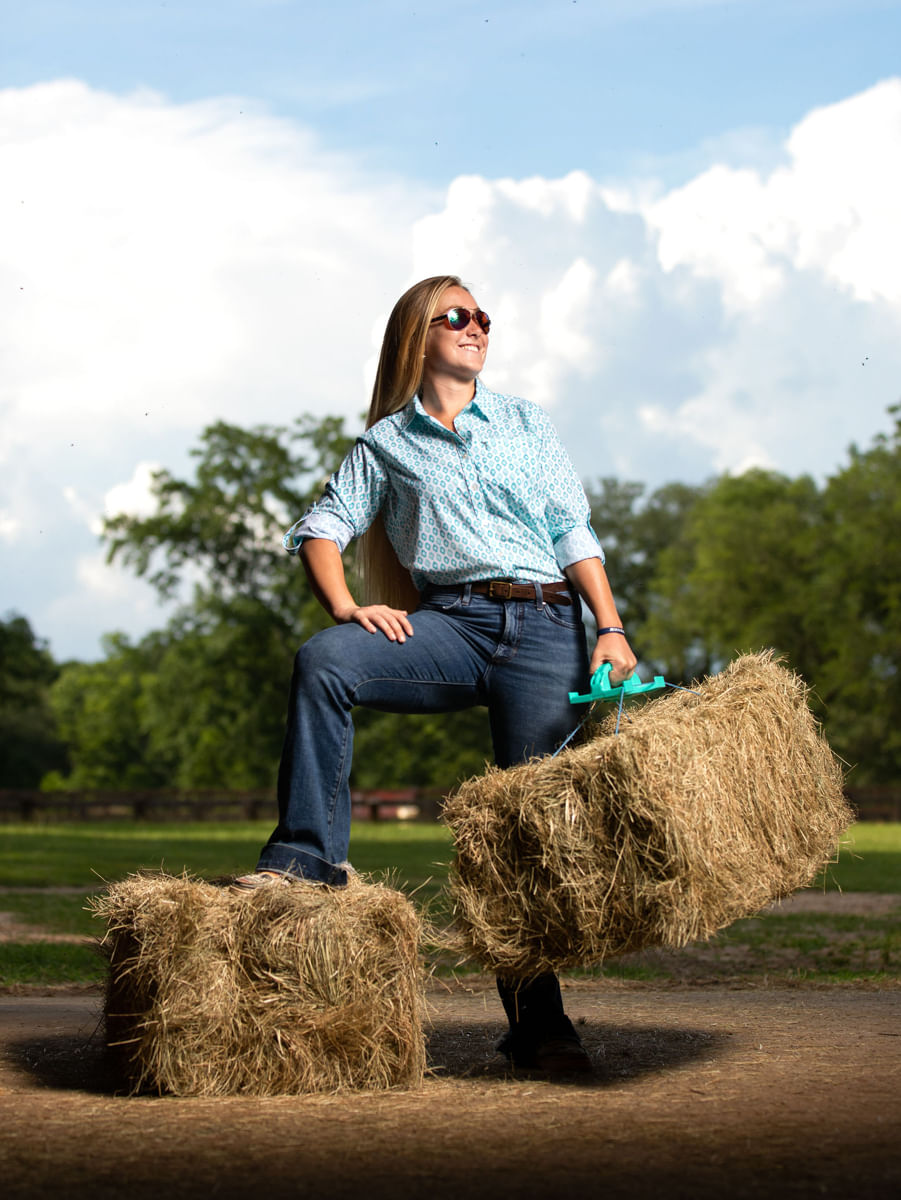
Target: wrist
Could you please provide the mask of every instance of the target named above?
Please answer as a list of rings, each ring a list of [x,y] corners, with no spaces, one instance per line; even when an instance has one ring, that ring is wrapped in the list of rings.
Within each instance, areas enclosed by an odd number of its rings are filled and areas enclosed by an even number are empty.
[[[350,621],[359,606],[352,599],[351,601],[331,606],[329,614],[335,623],[346,623]]]
[[[598,628],[597,633],[597,637],[605,636],[609,634],[619,635],[625,637],[625,629],[621,626],[613,625]]]

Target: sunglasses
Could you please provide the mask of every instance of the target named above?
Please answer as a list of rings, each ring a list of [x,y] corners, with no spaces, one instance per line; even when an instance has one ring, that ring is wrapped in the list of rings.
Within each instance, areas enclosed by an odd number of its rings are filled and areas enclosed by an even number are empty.
[[[471,321],[475,320],[483,332],[487,334],[490,330],[491,320],[487,313],[479,309],[471,310],[464,307],[453,307],[445,313],[432,318],[430,324],[443,320],[452,331],[461,331],[468,327]]]

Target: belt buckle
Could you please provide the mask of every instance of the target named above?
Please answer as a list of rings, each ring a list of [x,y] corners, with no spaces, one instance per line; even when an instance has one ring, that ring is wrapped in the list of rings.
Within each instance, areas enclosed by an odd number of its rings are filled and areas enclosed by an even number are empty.
[[[512,596],[513,592],[513,585],[512,581],[500,580],[493,580],[489,582],[488,593],[489,598],[509,600]]]

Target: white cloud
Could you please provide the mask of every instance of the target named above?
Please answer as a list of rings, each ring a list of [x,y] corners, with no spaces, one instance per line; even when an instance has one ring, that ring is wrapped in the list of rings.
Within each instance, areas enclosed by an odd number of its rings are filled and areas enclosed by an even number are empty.
[[[790,271],[817,271],[861,301],[882,300],[901,309],[901,241],[898,234],[898,213],[901,208],[901,79],[891,79],[839,104],[814,111],[798,124],[786,143],[788,163],[764,177],[755,171],[715,166],[655,202],[636,204],[658,236],[660,266],[668,272],[682,266],[720,283],[729,310],[753,308],[769,300],[786,283]]]
[[[0,511],[0,539],[13,544],[18,538],[21,532],[21,523],[16,517],[5,511]]]
[[[57,556],[53,587],[75,604],[80,588],[74,554],[90,552],[112,489],[114,507],[131,504],[142,480],[133,473],[137,462],[159,461],[174,469],[188,469],[187,452],[203,426],[215,420],[282,423],[305,411],[359,413],[367,401],[360,357],[346,349],[367,340],[374,318],[409,281],[409,224],[426,209],[426,193],[397,180],[358,173],[351,162],[325,152],[305,130],[232,99],[177,105],[149,92],[117,97],[67,80],[1,92],[0,225],[0,354],[2,358],[0,470],[3,543],[18,538],[19,558],[2,572],[10,582],[8,602],[26,611],[43,634],[67,640],[68,631],[55,629],[65,604],[43,619],[51,604],[41,564],[30,582],[23,563],[43,564],[39,545],[51,535]]]
[[[465,190],[449,189],[444,210],[425,219],[417,232],[428,245],[466,224],[466,203],[478,196],[478,236],[456,235],[466,271],[479,282],[477,294],[497,317],[485,379],[551,406],[582,472],[590,478],[611,471],[656,482],[760,465],[791,472],[828,473],[840,462],[850,441],[864,441],[887,424],[885,409],[896,400],[901,365],[901,248],[896,215],[901,209],[901,80],[890,80],[846,101],[811,113],[792,131],[771,170],[712,163],[686,184],[666,192],[655,180],[596,184],[579,172],[560,180],[467,180]]]
[[[153,476],[162,469],[162,463],[141,461],[136,465],[131,477],[127,482],[118,484],[108,490],[104,497],[104,515],[108,517],[124,514],[139,517],[150,516],[156,510],[156,501],[153,491]]]
[[[6,363],[0,390],[0,562],[8,597],[61,652],[91,654],[90,635],[161,620],[150,590],[105,566],[95,540],[99,517],[113,511],[147,512],[152,464],[189,472],[188,452],[204,424],[220,418],[243,424],[284,422],[303,411],[357,415],[366,405],[373,353],[393,299],[415,278],[446,271],[459,272],[494,318],[486,382],[548,405],[585,478],[614,473],[655,484],[763,464],[793,473],[831,471],[849,445],[885,428],[901,375],[901,266],[896,213],[901,210],[901,80],[892,80],[801,120],[772,163],[710,160],[687,184],[668,191],[658,179],[597,181],[579,170],[558,179],[456,178],[439,199],[401,181],[367,174],[324,150],[303,130],[233,99],[177,106],[149,93],[116,98],[71,81],[0,93],[1,129],[0,351]]]

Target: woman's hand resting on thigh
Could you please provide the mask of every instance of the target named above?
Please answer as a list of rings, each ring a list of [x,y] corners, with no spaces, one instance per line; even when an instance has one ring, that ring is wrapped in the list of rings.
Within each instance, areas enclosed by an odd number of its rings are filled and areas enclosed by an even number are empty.
[[[414,631],[406,610],[393,609],[385,605],[370,605],[366,606],[356,606],[335,614],[335,619],[340,623],[355,622],[371,633],[381,632],[390,640],[403,643],[407,636],[412,636]]]
[[[401,643],[414,633],[406,611],[379,604],[359,606],[348,589],[340,553],[336,545],[329,540],[314,538],[304,542],[301,548],[301,559],[315,595],[336,623],[356,622],[369,633],[382,632],[389,640]]]

